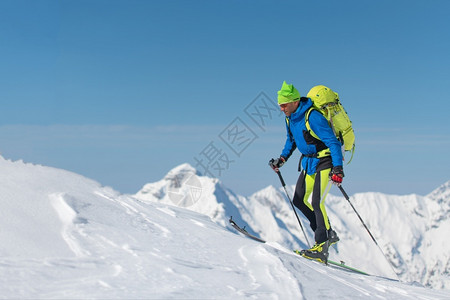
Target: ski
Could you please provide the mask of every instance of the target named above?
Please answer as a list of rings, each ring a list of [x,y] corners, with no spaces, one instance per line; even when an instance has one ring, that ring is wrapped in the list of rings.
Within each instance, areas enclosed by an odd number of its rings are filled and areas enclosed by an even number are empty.
[[[344,261],[336,262],[328,259],[327,262],[328,264],[312,259],[310,259],[301,255],[299,250],[294,250],[294,252],[300,256],[310,260],[316,261],[321,264],[342,269],[346,271],[348,271],[364,275],[366,275],[370,276],[370,274],[352,267],[346,265]],[[245,228],[245,225],[243,228],[233,221],[231,216],[229,222],[233,228],[234,228],[240,233],[252,239],[262,243],[266,243],[266,241],[249,233]]]
[[[349,266],[344,263],[346,262],[342,261],[338,262],[340,263],[330,260],[328,260],[328,263],[338,267],[343,268],[347,270],[349,270],[360,274],[369,276],[371,275],[365,272]]]
[[[230,217],[229,222],[233,228],[234,228],[239,232],[250,238],[262,243],[265,243],[266,241],[262,239],[251,234],[245,230],[245,225],[244,228],[242,228],[233,221],[235,220],[232,220],[232,217]]]
[[[346,265],[344,261],[336,262],[332,260],[328,259],[327,262],[328,263],[322,263],[324,262],[318,260],[312,259],[309,258],[301,255],[299,250],[294,250],[295,253],[304,258],[310,260],[316,261],[321,264],[334,266],[344,270],[364,275],[370,276],[370,274],[347,265]]]

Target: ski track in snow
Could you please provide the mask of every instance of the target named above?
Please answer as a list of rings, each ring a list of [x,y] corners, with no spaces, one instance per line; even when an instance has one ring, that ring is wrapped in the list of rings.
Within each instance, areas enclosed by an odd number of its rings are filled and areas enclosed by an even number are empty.
[[[345,278],[342,273],[343,270],[339,270],[335,276],[333,273],[336,269],[330,270],[330,268],[326,266],[320,264],[313,261],[309,261],[290,251],[277,244],[268,244],[268,245],[278,250],[276,251],[281,251],[290,255],[295,258],[297,264],[309,268],[313,272],[317,272],[321,274],[321,276],[327,277],[336,281],[354,290],[360,295],[364,297],[374,296],[368,290],[361,287],[355,284]],[[346,274],[356,278],[362,278],[365,276],[359,274],[352,273]],[[290,271],[294,274],[297,273],[294,271]],[[294,267],[298,267],[296,264]]]
[[[435,297],[424,294],[416,294],[410,295],[406,288],[402,288],[394,285],[388,287],[384,284],[386,280],[401,285],[397,280],[389,279],[372,275],[368,276],[347,271],[332,266],[325,266],[319,263],[302,258],[277,243],[266,243],[265,245],[272,248],[277,252],[283,252],[294,258],[295,263],[288,265],[294,268],[287,267],[286,270],[294,277],[294,281],[300,282],[300,291],[305,290],[302,286],[307,280],[316,281],[316,284],[323,282],[329,282],[323,278],[325,277],[341,284],[343,288],[338,288],[339,291],[345,289],[349,298],[378,299],[418,299],[425,300],[436,299]],[[303,274],[299,274],[298,269],[300,265],[310,269],[310,273]],[[331,297],[330,290],[323,295],[315,294],[313,298]],[[314,278],[308,274],[320,273],[322,278]],[[311,298],[314,295],[310,295],[309,291],[301,293],[307,298]],[[347,298],[342,293],[339,297]],[[392,292],[397,295],[394,298]],[[450,295],[449,297],[441,299],[450,299]]]
[[[136,208],[130,204],[126,203],[123,198],[123,201],[118,201],[115,199],[111,197],[98,192],[94,193],[112,202],[117,203],[124,207],[126,211],[129,215],[133,217],[142,218],[144,221],[158,229],[159,229],[162,234],[163,237],[168,238],[170,231],[169,229],[157,223],[152,221],[147,215],[137,208]],[[136,203],[133,204],[136,205]],[[172,215],[175,216],[175,214]]]

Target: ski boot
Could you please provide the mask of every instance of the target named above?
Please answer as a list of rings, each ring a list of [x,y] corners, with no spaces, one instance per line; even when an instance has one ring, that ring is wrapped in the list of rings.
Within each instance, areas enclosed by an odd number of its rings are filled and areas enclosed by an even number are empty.
[[[312,248],[305,250],[300,251],[300,255],[301,255],[306,258],[318,261],[322,263],[327,264],[328,260],[328,254],[329,256],[328,249],[330,245],[330,243],[328,239],[327,241],[320,243],[316,243]]]
[[[330,245],[328,246],[331,246],[335,244],[340,240],[338,236],[337,237],[337,233],[334,230],[330,228],[328,231],[328,238]]]

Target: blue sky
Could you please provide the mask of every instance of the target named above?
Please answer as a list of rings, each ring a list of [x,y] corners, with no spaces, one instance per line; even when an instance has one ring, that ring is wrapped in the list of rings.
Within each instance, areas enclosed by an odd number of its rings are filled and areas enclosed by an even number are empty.
[[[136,193],[145,183],[157,181],[175,166],[187,162],[203,171],[198,159],[215,154],[215,175],[237,193],[248,195],[270,184],[279,186],[278,179],[267,165],[268,160],[281,154],[285,138],[283,116],[268,110],[262,127],[246,113],[268,99],[276,100],[276,93],[284,80],[294,84],[304,96],[313,85],[324,84],[337,91],[354,124],[357,147],[353,162],[345,168],[345,187],[349,194],[372,191],[395,194],[427,194],[450,178],[448,171],[450,138],[448,121],[450,76],[450,28],[448,24],[449,1],[128,1],[5,1],[0,1],[0,153],[6,158],[62,168],[87,176],[124,193]],[[282,169],[286,181],[292,185],[297,180],[298,151]],[[240,141],[228,133],[238,128],[248,130]]]

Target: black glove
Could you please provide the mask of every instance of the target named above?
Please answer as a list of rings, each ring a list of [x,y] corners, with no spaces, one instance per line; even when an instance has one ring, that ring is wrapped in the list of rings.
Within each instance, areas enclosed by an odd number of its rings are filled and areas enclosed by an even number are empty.
[[[330,173],[330,179],[332,182],[333,183],[339,185],[342,183],[344,175],[343,168],[342,166],[335,166],[337,167],[333,167]]]
[[[278,172],[278,169],[283,166],[286,161],[287,160],[283,157],[281,156],[278,158],[274,159],[272,158],[269,162],[269,166],[276,172]]]

